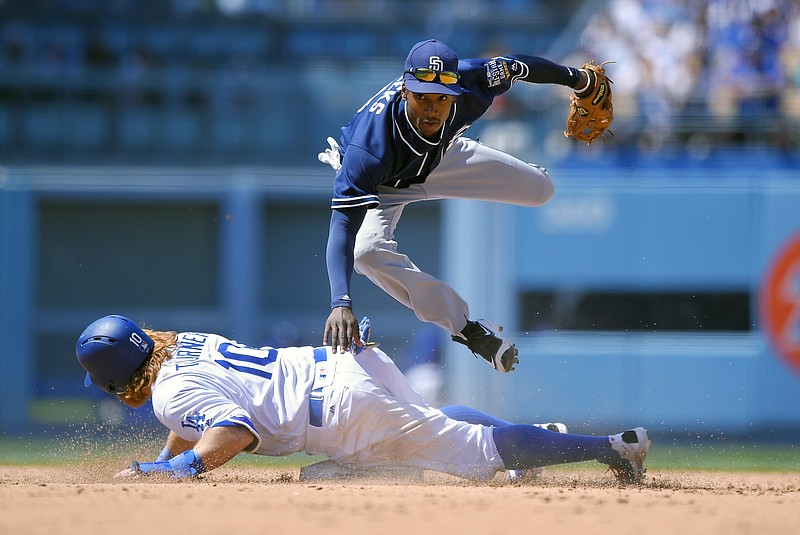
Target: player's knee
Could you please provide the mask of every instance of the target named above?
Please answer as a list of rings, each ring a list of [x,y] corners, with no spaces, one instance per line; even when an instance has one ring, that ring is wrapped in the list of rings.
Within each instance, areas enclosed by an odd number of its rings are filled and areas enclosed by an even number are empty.
[[[550,200],[553,196],[555,192],[555,186],[551,178],[546,173],[546,179],[543,184],[542,189],[539,196],[539,205],[543,204]]]
[[[528,196],[528,201],[531,206],[540,206],[544,204],[552,198],[555,192],[555,187],[554,183],[546,169],[533,164],[529,164],[533,171],[535,178],[530,183],[530,190]]]
[[[378,264],[379,250],[372,246],[367,246],[366,245],[358,246],[354,249],[354,267],[358,273],[364,274],[372,270],[373,267]]]
[[[354,245],[354,257],[356,263],[370,263],[376,254],[378,254],[385,249],[390,242],[386,242],[382,235],[376,232],[365,232],[361,231],[358,235]]]
[[[371,270],[372,266],[376,264],[377,251],[374,246],[367,244],[356,244],[356,246],[353,250],[353,259],[354,261],[353,266],[357,272],[363,274]]]

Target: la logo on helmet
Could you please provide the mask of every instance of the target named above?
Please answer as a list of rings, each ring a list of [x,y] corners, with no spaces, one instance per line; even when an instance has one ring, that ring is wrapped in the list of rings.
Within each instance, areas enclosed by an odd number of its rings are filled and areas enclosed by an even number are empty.
[[[141,352],[146,353],[149,351],[149,346],[147,341],[143,340],[141,336],[137,332],[132,332],[129,338],[130,342],[136,346]]]

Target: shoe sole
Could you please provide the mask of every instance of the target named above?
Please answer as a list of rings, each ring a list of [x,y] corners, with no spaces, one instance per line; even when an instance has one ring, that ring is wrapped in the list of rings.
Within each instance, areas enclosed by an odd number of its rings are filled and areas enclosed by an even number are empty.
[[[626,483],[640,483],[646,478],[646,473],[645,460],[649,452],[652,442],[648,437],[645,442],[637,442],[636,445],[641,445],[641,447],[637,447],[635,452],[633,447],[629,449],[627,446],[634,446],[634,444],[625,444],[625,452],[620,454],[621,458],[628,461],[632,465],[634,473],[630,475],[628,479],[621,482]],[[642,428],[642,431],[646,434],[646,430]]]
[[[515,365],[519,363],[518,354],[519,354],[518,350],[514,344],[511,345],[503,354],[500,360],[501,368],[497,369],[503,373],[507,373],[515,370]]]
[[[501,342],[493,356],[488,356],[481,353],[477,353],[469,344],[465,336],[461,334],[452,336],[453,341],[466,345],[473,353],[477,357],[482,358],[490,364],[493,368],[502,373],[507,373],[514,370],[514,366],[519,363],[518,354],[518,350],[514,344],[497,336],[503,332],[503,327],[487,320],[477,320],[476,323],[478,323],[484,331],[485,335],[494,337]],[[506,349],[500,354],[499,353],[507,343]]]
[[[648,439],[644,445],[643,450],[634,454],[632,459],[630,459],[636,471],[636,482],[640,482],[645,479],[646,469],[644,465],[647,454],[648,455],[651,444],[651,440]]]
[[[504,352],[500,359],[501,368],[495,368],[504,373],[507,373],[515,370],[515,364],[519,363],[518,355],[519,353],[514,343],[510,343],[510,347]],[[496,328],[498,334],[502,333],[504,329],[501,325],[489,325]]]

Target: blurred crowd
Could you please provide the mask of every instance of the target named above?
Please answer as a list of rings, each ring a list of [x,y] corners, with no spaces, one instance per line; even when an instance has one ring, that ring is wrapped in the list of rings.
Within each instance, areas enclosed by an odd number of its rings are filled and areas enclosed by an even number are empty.
[[[745,136],[757,136],[767,143],[796,146],[800,113],[800,3],[795,0],[610,0],[604,10],[595,14],[580,37],[575,57],[616,60],[608,69],[613,75],[617,118],[639,121],[637,143],[655,150],[681,136],[687,141],[701,144],[713,136],[725,136],[729,142]]]
[[[699,153],[717,144],[765,146],[791,151],[800,144],[800,2],[796,0],[609,0],[605,2],[565,0],[561,10],[542,0],[409,0],[404,3],[382,0],[7,0],[0,8],[0,70],[0,129],[10,130],[24,119],[6,119],[49,98],[83,99],[96,102],[171,105],[223,115],[235,112],[252,121],[254,106],[268,106],[263,84],[279,66],[303,76],[303,69],[322,69],[318,77],[334,80],[343,75],[342,60],[361,54],[364,60],[403,57],[410,41],[421,34],[441,36],[459,51],[474,46],[469,55],[515,52],[548,55],[564,64],[579,65],[588,59],[616,61],[607,68],[614,83],[617,147],[653,151],[679,145]],[[551,104],[564,96],[525,98],[525,91],[513,91],[487,114],[485,134],[510,151],[521,152],[552,132],[557,139],[565,111]],[[19,153],[25,144],[0,131],[0,152]],[[408,14],[409,23],[394,34],[381,25],[399,13]],[[288,56],[317,61],[314,65],[284,66],[277,63]],[[572,16],[584,30],[564,39],[577,26],[568,24]],[[563,43],[548,50],[541,47],[542,39]],[[369,76],[359,76],[351,83],[376,84]],[[357,23],[358,17],[374,17],[375,25]]]

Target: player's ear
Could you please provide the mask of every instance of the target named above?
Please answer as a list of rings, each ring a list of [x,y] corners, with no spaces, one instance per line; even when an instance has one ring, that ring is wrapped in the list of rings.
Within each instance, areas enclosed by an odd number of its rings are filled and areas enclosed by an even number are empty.
[[[407,90],[405,86],[405,84],[404,83],[401,89],[401,96],[402,100],[407,100]]]

